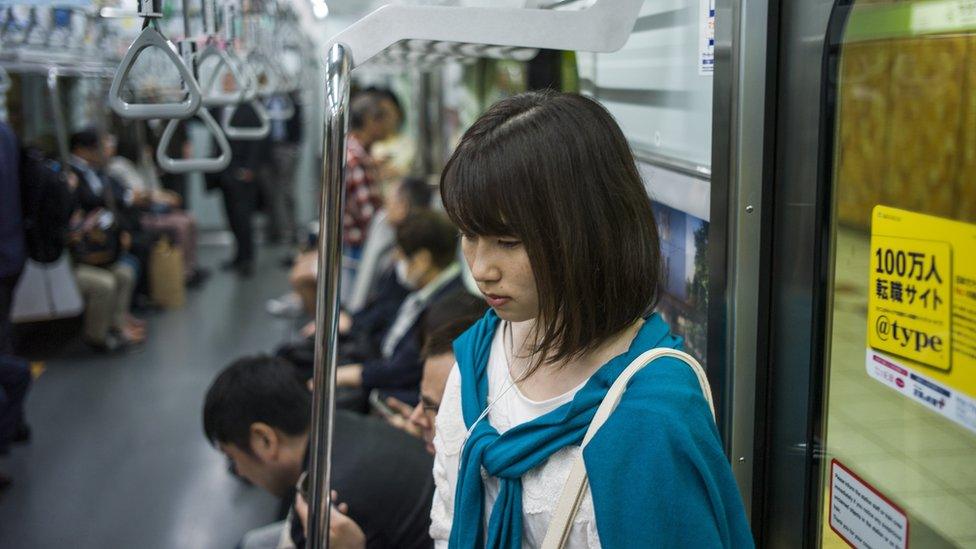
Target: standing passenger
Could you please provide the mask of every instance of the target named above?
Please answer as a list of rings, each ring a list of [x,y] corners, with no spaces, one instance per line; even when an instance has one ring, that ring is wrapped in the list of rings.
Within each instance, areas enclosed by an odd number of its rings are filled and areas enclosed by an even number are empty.
[[[572,463],[580,454],[579,446],[598,406],[622,370],[643,353],[653,348],[681,348],[681,341],[654,310],[659,290],[660,270],[659,241],[650,202],[621,129],[601,105],[575,94],[529,93],[503,100],[488,110],[466,133],[442,174],[442,199],[451,218],[462,231],[462,249],[472,273],[491,310],[455,342],[458,367],[450,375],[437,418],[435,476],[437,487],[432,514],[432,536],[444,547],[538,547],[544,539]],[[583,452],[589,485],[568,539],[568,547],[749,547],[753,544],[738,490],[697,377],[684,361],[661,357],[633,377],[616,410]]]
[[[24,418],[24,402],[31,380],[27,361],[12,355],[13,349],[11,338],[11,314],[13,293],[26,261],[27,255],[21,206],[19,168],[20,151],[11,127],[0,121],[0,454],[5,453],[10,442],[22,441],[29,437],[29,431]],[[11,478],[0,472],[0,490],[11,484]]]

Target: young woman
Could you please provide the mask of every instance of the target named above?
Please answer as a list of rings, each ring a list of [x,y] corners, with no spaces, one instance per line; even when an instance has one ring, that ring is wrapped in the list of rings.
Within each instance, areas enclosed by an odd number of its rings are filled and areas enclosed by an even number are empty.
[[[654,311],[660,280],[659,240],[649,200],[621,130],[603,106],[582,96],[547,92],[522,94],[496,103],[466,133],[442,174],[441,191],[446,211],[461,230],[464,256],[491,310],[455,343],[457,365],[449,378],[436,423],[435,497],[431,532],[440,547],[537,547],[541,544],[585,432],[610,385],[637,356],[654,347],[681,348],[681,341]],[[567,547],[745,547],[753,544],[737,488],[701,387],[692,369],[681,360],[661,357],[632,378],[618,407],[582,453],[590,483],[568,540]]]

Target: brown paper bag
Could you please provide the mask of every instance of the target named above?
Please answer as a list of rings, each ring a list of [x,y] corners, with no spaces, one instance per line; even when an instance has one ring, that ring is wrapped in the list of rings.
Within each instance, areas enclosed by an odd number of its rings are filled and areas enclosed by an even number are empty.
[[[183,255],[181,250],[172,246],[168,237],[161,237],[152,250],[149,262],[149,277],[150,295],[154,303],[165,309],[173,309],[180,308],[184,305],[185,295],[185,283],[184,276]]]

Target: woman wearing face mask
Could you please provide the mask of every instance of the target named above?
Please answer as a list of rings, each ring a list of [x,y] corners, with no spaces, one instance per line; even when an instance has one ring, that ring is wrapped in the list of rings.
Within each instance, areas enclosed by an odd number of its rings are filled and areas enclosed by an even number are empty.
[[[435,475],[436,487],[431,533],[438,546],[517,548],[542,546],[583,440],[598,407],[620,374],[649,349],[682,347],[655,309],[660,279],[660,245],[650,202],[621,129],[600,104],[575,94],[527,93],[504,100],[490,108],[465,134],[442,174],[441,193],[448,214],[461,231],[464,256],[491,310],[455,342],[457,366],[450,375],[437,418]],[[579,548],[608,547],[747,547],[753,544],[740,498],[700,381],[689,361],[667,357],[649,361],[630,380],[617,407],[582,452],[589,486],[584,485],[581,505],[569,521],[564,546]]]
[[[425,210],[410,214],[396,230],[396,275],[400,283],[411,290],[398,309],[392,323],[383,336],[375,357],[359,363],[340,366],[337,373],[337,386],[342,390],[344,403],[349,403],[349,392],[356,393],[358,406],[346,407],[365,409],[366,397],[372,389],[378,390],[382,397],[392,396],[411,405],[417,404],[422,367],[418,332],[424,312],[440,299],[463,288],[459,267],[455,261],[457,246],[457,230],[443,214]]]

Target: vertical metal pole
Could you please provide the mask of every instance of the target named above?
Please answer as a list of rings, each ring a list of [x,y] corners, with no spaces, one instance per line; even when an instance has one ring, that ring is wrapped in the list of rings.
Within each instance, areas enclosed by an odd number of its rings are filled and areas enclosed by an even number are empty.
[[[63,166],[67,166],[69,161],[68,134],[60,96],[59,85],[59,77],[57,69],[52,67],[48,69],[47,80],[47,86],[51,103],[52,115],[53,115],[56,134],[58,153]]]
[[[308,528],[309,549],[328,548],[331,473],[335,388],[337,358],[336,349],[339,303],[339,288],[342,256],[341,241],[344,210],[347,113],[350,92],[349,79],[352,63],[348,50],[344,45],[336,44],[328,51],[325,66],[326,70],[322,181],[320,218],[315,347],[313,381],[310,476],[311,493]]]

